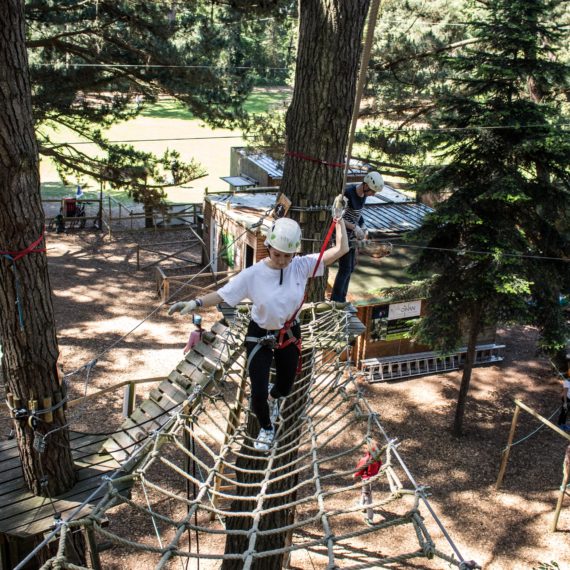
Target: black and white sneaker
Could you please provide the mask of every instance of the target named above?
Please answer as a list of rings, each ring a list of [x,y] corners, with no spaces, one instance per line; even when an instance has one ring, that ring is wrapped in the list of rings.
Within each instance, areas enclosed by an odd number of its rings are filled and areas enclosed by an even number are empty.
[[[269,451],[274,442],[275,432],[273,428],[268,430],[268,429],[261,428],[257,438],[254,444],[255,449],[259,451]]]
[[[274,384],[270,383],[268,386],[268,402],[270,419],[273,425],[277,422],[279,418],[280,406],[280,398],[274,398],[270,395],[273,388]]]
[[[279,418],[280,406],[280,399],[270,398],[272,399],[268,399],[268,403],[269,409],[270,419],[273,425],[277,422]]]

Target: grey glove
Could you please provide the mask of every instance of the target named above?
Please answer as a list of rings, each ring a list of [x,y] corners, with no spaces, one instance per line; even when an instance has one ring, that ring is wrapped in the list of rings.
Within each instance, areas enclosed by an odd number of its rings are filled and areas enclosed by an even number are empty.
[[[181,312],[181,315],[186,315],[190,313],[195,311],[198,307],[198,305],[195,300],[187,302],[178,302],[172,305],[168,311],[168,315],[171,315],[177,312]]]
[[[332,209],[332,215],[335,220],[341,219],[344,213],[348,200],[343,194],[339,194],[335,199]]]
[[[355,226],[354,231],[355,236],[357,240],[364,240],[366,236],[366,232],[360,227],[359,226]]]

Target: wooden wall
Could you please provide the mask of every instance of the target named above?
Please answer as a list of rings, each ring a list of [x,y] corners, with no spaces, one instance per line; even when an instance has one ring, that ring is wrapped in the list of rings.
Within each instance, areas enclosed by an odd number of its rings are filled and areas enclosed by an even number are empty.
[[[430,351],[432,350],[429,346],[413,342],[409,339],[387,340],[374,341],[370,339],[372,327],[372,314],[375,307],[387,304],[385,303],[378,303],[365,306],[358,306],[358,317],[366,327],[366,332],[357,338],[354,350],[354,356],[357,367],[363,359],[396,356]],[[478,337],[478,344],[490,344],[495,342],[496,336],[496,329],[493,327],[486,327]],[[422,301],[422,307],[421,316],[425,315],[425,301]],[[464,345],[467,345],[467,336],[465,333],[464,338]]]
[[[204,209],[204,226],[203,239],[206,245],[206,249],[210,258],[212,254],[210,245],[211,243],[210,234],[212,226],[212,217],[213,215],[218,229],[218,236],[217,252],[223,247],[221,236],[222,232],[228,234],[233,239],[238,238],[233,246],[235,252],[233,269],[237,270],[245,268],[246,258],[246,245],[254,249],[254,261],[256,262],[264,258],[268,255],[267,249],[264,245],[265,237],[258,228],[251,230],[242,225],[232,218],[226,215],[226,211],[222,208],[213,208],[211,202],[205,202]],[[218,258],[217,271],[223,271],[229,268],[222,258]]]

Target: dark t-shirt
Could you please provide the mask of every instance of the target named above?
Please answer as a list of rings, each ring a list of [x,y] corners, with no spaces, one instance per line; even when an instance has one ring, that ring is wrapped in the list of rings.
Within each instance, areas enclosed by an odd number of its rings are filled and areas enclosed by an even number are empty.
[[[361,197],[356,193],[357,183],[346,187],[344,195],[348,200],[343,218],[348,222],[362,227],[364,225],[364,221],[361,212],[364,206],[366,200],[366,196]],[[348,230],[347,233],[349,240],[353,235],[353,230]]]

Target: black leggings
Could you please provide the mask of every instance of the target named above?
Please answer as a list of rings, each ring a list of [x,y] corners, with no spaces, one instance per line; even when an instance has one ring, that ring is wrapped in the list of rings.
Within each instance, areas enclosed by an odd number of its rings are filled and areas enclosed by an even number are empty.
[[[249,365],[249,373],[251,384],[251,407],[263,429],[272,429],[267,400],[271,363],[275,360],[276,377],[271,394],[273,398],[285,397],[290,393],[295,379],[299,356],[299,351],[296,344],[292,343],[282,349],[275,349],[268,346],[260,346]],[[247,336],[256,337],[263,337],[269,334],[278,335],[278,331],[272,331],[260,328],[254,321],[250,321],[247,332]],[[246,342],[247,358],[258,344],[254,342]],[[291,328],[293,334],[298,340],[300,337],[300,326],[297,324]]]

